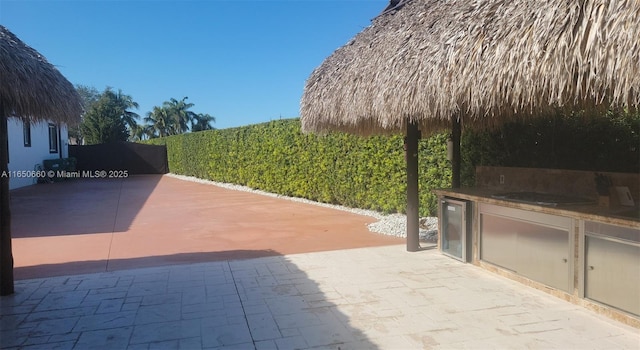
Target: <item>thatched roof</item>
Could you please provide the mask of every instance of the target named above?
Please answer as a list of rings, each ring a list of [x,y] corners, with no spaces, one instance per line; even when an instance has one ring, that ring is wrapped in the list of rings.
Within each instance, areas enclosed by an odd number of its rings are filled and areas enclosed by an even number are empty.
[[[82,111],[80,98],[74,87],[60,72],[35,50],[25,44],[6,28],[0,25],[0,117],[15,117],[26,120],[48,120],[72,123],[78,122]]]
[[[403,131],[407,117],[418,122],[423,133],[448,128],[451,118],[461,118],[464,127],[491,127],[516,117],[534,117],[552,112],[555,108],[586,109],[616,107],[638,109],[640,101],[640,1],[578,0],[406,0],[400,8],[386,11],[347,44],[337,50],[315,69],[307,81],[301,103],[301,118],[303,130],[309,132],[337,130],[360,134],[385,133]]]

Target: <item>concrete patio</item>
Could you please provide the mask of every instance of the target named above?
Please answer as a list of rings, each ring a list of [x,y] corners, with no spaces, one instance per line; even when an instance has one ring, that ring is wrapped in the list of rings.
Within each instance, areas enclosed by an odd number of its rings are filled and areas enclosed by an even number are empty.
[[[469,265],[461,264],[434,251],[407,253],[402,245],[366,248],[138,269],[18,281],[15,296],[0,298],[2,348],[40,349],[393,349],[640,349],[640,334],[637,330],[604,318],[580,307]]]
[[[64,184],[28,189],[13,196],[19,237],[14,238],[18,278],[14,295],[0,298],[0,347],[4,349],[488,349],[640,349],[640,330],[606,318],[581,307],[430,250],[408,254],[402,241],[366,232],[370,218],[324,208],[163,177],[151,178],[142,177],[112,182],[88,182],[84,190],[71,196],[67,209],[56,208],[52,214],[46,214],[47,200],[65,194]],[[59,218],[94,217],[85,226]],[[37,213],[46,216],[36,221]]]
[[[147,175],[116,179],[85,179],[26,187],[11,192],[12,230],[16,279],[97,272],[183,263],[246,258],[404,243],[402,239],[368,232],[367,225],[376,219],[338,210],[204,184],[181,180],[170,176]]]

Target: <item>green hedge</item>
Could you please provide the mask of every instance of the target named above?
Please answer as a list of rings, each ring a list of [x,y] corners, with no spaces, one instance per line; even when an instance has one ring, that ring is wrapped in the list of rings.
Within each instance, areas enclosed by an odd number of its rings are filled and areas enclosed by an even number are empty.
[[[151,144],[167,144],[170,172],[222,182],[233,183],[284,195],[306,198],[316,201],[387,212],[406,212],[406,171],[402,136],[375,136],[366,138],[340,133],[333,133],[322,136],[302,134],[299,119],[276,121],[236,128],[190,133],[145,141]],[[450,164],[446,157],[446,134],[438,134],[420,141],[419,163],[420,169],[420,215],[437,215],[436,199],[431,190],[436,188],[450,187],[451,175]]]
[[[151,144],[167,144],[170,172],[223,182],[239,184],[283,195],[307,198],[312,200],[386,212],[406,212],[406,171],[402,136],[377,136],[366,138],[340,133],[333,133],[323,136],[301,134],[299,119],[292,119],[228,129],[190,133],[145,141]],[[618,113],[609,112],[605,118],[577,113],[508,124],[496,131],[464,131],[462,139],[462,186],[474,186],[475,165],[629,172],[640,172],[640,114]],[[446,134],[441,133],[419,141],[419,155],[420,215],[436,215],[436,199],[431,189],[451,187],[451,164],[446,158]]]
[[[635,173],[640,172],[640,112],[617,112],[610,111],[604,116],[576,112],[570,113],[559,112],[553,116],[522,122],[507,123],[496,131],[467,131],[463,134],[462,151],[463,161],[462,176],[464,185],[473,185],[473,177],[475,165],[562,169]]]

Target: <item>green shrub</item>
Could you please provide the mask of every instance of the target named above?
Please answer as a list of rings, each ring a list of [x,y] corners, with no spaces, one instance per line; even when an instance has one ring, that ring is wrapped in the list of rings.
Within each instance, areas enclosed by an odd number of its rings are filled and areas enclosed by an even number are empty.
[[[524,122],[515,122],[504,124],[500,129],[492,131],[468,131],[463,134],[462,148],[463,164],[462,171],[463,185],[473,186],[473,177],[476,165],[495,166],[541,168],[602,171],[636,173],[640,172],[640,113],[608,112],[604,116],[577,112],[569,113],[558,112],[556,115]]]
[[[300,120],[292,119],[228,129],[195,132],[144,141],[151,144],[167,144],[170,172],[216,181],[239,184],[279,194],[305,198],[316,201],[374,210],[389,213],[406,211],[406,169],[402,136],[376,136],[365,138],[342,133],[332,133],[321,136],[301,133]],[[480,165],[630,172],[640,172],[640,116],[636,114],[621,114],[609,113],[606,118],[577,114],[563,115],[523,122],[505,124],[501,129],[493,131],[464,131],[462,137],[462,186],[474,186],[475,166]],[[438,133],[419,142],[419,167],[420,215],[437,215],[437,202],[432,189],[451,187],[451,167],[447,157],[447,133]]]
[[[282,120],[236,128],[191,133],[150,140],[145,143],[167,144],[170,172],[222,182],[233,183],[284,195],[306,198],[316,201],[375,210],[388,213],[406,211],[406,167],[404,156],[402,136],[377,136],[365,138],[341,133],[333,133],[321,136],[301,133],[300,120]],[[446,155],[446,135],[439,134],[420,142],[420,215],[436,215],[436,199],[430,190],[450,186],[451,171]]]

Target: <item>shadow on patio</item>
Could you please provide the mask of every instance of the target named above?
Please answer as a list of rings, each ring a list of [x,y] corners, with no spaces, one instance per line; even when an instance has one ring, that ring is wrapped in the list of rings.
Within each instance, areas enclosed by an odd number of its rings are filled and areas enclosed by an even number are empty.
[[[43,264],[32,266],[23,266],[14,268],[15,279],[20,280],[38,278],[44,278],[74,274],[82,274],[106,272],[149,267],[164,266],[183,264],[241,259],[252,259],[256,258],[281,255],[277,252],[272,250],[228,250],[230,251],[207,252],[182,253],[158,256],[150,256],[131,258],[73,261],[47,264]]]
[[[330,287],[320,285],[288,258],[270,250],[233,252],[228,253],[263,258],[122,270],[112,272],[23,280],[17,282],[15,295],[2,298],[0,336],[3,340],[3,348],[18,348],[25,345],[75,349],[96,348],[112,349],[137,348],[205,348],[229,347],[247,349],[276,348],[378,349],[376,345],[360,330],[352,326],[350,318],[341,311],[339,305],[346,303],[346,299]],[[145,258],[117,261],[123,266],[145,264]],[[160,257],[167,262],[187,258],[181,254]],[[226,253],[218,255],[205,254],[205,259],[225,259]]]
[[[29,186],[11,191],[12,229],[12,238],[43,237],[100,233],[123,232],[128,230],[131,224],[162,178],[162,175],[145,175],[126,178],[112,179],[71,179],[64,182]]]

